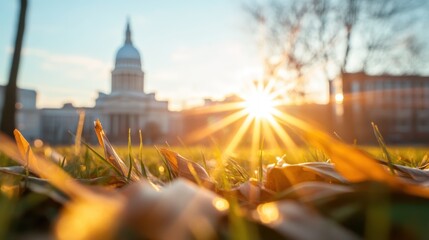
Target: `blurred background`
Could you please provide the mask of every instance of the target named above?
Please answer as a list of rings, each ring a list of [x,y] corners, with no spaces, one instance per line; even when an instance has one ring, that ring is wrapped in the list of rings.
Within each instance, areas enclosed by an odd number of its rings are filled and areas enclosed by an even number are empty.
[[[298,116],[347,141],[368,144],[375,143],[370,122],[378,124],[383,135],[388,143],[405,144],[420,144],[429,142],[429,52],[428,43],[429,5],[423,0],[349,0],[225,1],[208,2],[196,1],[165,1],[161,3],[145,1],[45,1],[1,1],[0,63],[0,105],[11,106],[18,113],[1,115],[17,117],[13,121],[29,139],[58,144],[67,144],[74,141],[66,131],[76,132],[80,118],[83,126],[83,136],[89,141],[93,141],[92,122],[99,117],[108,134],[119,143],[126,141],[129,127],[137,139],[137,129],[143,129],[146,144],[162,141],[177,142],[177,137],[186,140],[188,134],[210,126],[233,114],[235,110],[197,112],[202,109],[243,101],[242,96],[256,81],[269,88],[281,103],[276,106],[278,110]],[[13,56],[16,49],[23,3],[26,7],[22,45],[16,78],[16,84],[10,84],[14,65]],[[243,122],[242,118],[197,142],[208,142],[207,137],[222,139],[232,134]],[[13,85],[19,86],[14,104],[6,103],[8,92],[14,91]]]

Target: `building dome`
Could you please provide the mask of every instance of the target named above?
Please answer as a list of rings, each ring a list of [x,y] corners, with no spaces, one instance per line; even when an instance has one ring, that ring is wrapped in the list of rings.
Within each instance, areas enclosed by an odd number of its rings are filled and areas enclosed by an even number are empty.
[[[134,46],[132,42],[131,36],[130,25],[128,21],[127,23],[125,35],[125,41],[123,45],[116,53],[115,66],[112,72],[112,76],[111,85],[112,93],[129,94],[133,94],[137,92],[144,94],[144,73],[142,69],[141,62],[141,58],[138,50]]]
[[[116,69],[121,68],[119,69],[130,68],[136,68],[141,69],[141,59],[139,51],[133,46],[131,38],[131,34],[130,27],[129,23],[127,23],[126,32],[125,42],[123,46],[117,51],[115,63],[115,67]]]

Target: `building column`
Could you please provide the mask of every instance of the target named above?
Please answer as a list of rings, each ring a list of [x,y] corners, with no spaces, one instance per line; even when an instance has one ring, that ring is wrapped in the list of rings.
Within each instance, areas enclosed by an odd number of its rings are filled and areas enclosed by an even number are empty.
[[[112,130],[113,136],[117,136],[118,135],[119,125],[119,118],[118,120],[119,116],[117,114],[113,114],[113,119],[112,117],[113,121],[112,124],[113,132]]]

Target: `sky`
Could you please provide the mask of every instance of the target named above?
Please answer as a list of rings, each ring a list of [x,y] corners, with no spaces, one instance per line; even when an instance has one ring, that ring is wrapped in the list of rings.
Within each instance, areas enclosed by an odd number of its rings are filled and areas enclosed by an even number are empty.
[[[130,18],[133,42],[140,52],[145,73],[145,92],[156,92],[157,99],[170,101],[170,109],[177,110],[183,107],[188,107],[204,98],[222,99],[225,95],[240,91],[245,84],[261,74],[261,59],[257,47],[257,41],[246,21],[248,19],[243,10],[243,2],[231,0],[204,1],[198,0],[166,0],[162,1],[132,0],[123,1],[115,0],[76,0],[70,1],[30,0],[27,15],[26,29],[18,81],[19,87],[33,89],[38,92],[37,107],[60,107],[67,102],[71,102],[76,106],[94,106],[98,91],[110,93],[110,73],[113,68],[116,52],[124,42],[124,35],[127,18]],[[19,0],[14,0],[0,1],[0,84],[7,84],[18,16]]]

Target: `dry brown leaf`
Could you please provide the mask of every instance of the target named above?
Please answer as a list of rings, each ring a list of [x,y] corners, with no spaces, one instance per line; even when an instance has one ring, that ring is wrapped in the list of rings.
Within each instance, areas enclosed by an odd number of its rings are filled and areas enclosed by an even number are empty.
[[[383,165],[379,164],[377,160],[372,157],[367,153],[360,150],[352,146],[348,145],[330,137],[322,132],[314,130],[306,133],[310,136],[309,138],[314,141],[325,150],[330,157],[338,172],[351,182],[376,181],[385,183],[394,189],[418,196],[429,198],[429,188],[422,185],[414,184],[410,184],[410,182],[401,181],[399,177],[391,174]],[[413,177],[418,178],[415,174]]]
[[[13,166],[9,167],[0,167],[0,191],[3,192],[9,190],[7,180],[5,183],[5,179],[14,179],[16,189],[9,189],[12,190],[19,190],[19,195],[27,189],[29,189],[34,192],[48,196],[55,201],[60,203],[64,203],[68,201],[65,195],[52,187],[47,180],[31,176],[33,175],[26,175],[26,171],[24,167],[20,166]]]
[[[301,131],[303,136],[310,142],[315,144],[325,151],[335,165],[335,167],[340,174],[348,180],[352,182],[358,182],[374,180],[387,183],[392,186],[398,186],[398,179],[397,179],[389,173],[372,158],[367,154],[351,146],[331,137],[322,131],[304,121],[286,113],[280,113],[282,120],[289,125]]]
[[[261,203],[267,202],[272,200],[275,193],[269,189],[268,189],[263,186],[256,180],[251,179],[230,190],[218,190],[218,193],[224,196],[228,196],[230,197],[239,199],[242,205],[249,207],[254,207]]]
[[[288,165],[280,167],[276,167],[268,168],[267,171],[265,185],[266,188],[276,192],[279,192],[289,188],[294,185],[304,182],[315,181],[331,183],[346,183],[347,181],[337,172],[335,170],[333,165],[328,163],[301,163],[303,164]]]
[[[123,216],[125,205],[126,207],[125,201],[121,196],[112,192],[102,194],[101,191],[90,195],[87,195],[83,198],[75,198],[65,205],[55,226],[55,233],[56,239],[65,240],[81,240],[104,239],[116,239],[115,236],[117,235],[120,223]]]
[[[345,185],[334,184],[322,182],[304,182],[295,185],[282,192],[275,196],[275,200],[284,199],[296,199],[302,202],[311,202],[321,198],[325,198],[330,196],[334,196],[338,194],[348,192],[352,192],[353,188],[349,186]]]
[[[124,222],[125,226],[140,238],[157,239],[211,239],[216,235],[219,220],[226,215],[229,205],[227,201],[208,190],[201,188],[187,180],[181,179],[176,179],[170,185],[158,190],[146,181],[142,181],[132,184],[123,190],[123,194],[127,197],[128,201]]]
[[[83,196],[87,194],[90,195],[90,192],[84,187],[78,183],[70,176],[56,164],[52,162],[35,155],[31,149],[30,145],[27,141],[18,130],[15,130],[14,133],[18,149],[21,156],[18,158],[18,154],[10,152],[10,156],[15,160],[24,166],[27,166],[29,170],[42,178],[46,179],[53,185],[68,195],[74,197]],[[11,146],[11,140],[6,137],[2,137],[3,143],[7,146]]]
[[[416,183],[421,183],[429,181],[429,170],[424,170],[416,168],[412,168],[410,167],[393,164],[393,167],[397,176],[402,178],[402,179],[410,181]]]
[[[255,212],[255,217],[262,223],[277,231],[287,239],[325,239],[329,240],[334,239],[340,239],[344,240],[351,239],[361,239],[353,233],[332,221],[319,215],[317,212],[302,204],[290,201],[284,201],[282,202],[273,202],[259,205]]]
[[[119,172],[123,174],[124,177],[128,176],[129,168],[124,162],[118,155],[105,134],[101,124],[99,120],[94,121],[94,128],[100,145],[104,150],[105,155],[105,159],[111,163]],[[137,181],[140,179],[137,173],[136,172],[136,168],[132,168],[130,179],[133,181]]]
[[[164,148],[159,150],[166,160],[169,165],[171,170],[173,171],[175,175],[185,178],[196,183],[200,183],[206,187],[210,188],[214,188],[214,183],[204,168],[198,164],[192,161],[188,160],[177,153]]]
[[[398,186],[399,181],[374,159],[366,153],[352,146],[348,145],[330,137],[323,133],[311,131],[313,132],[308,133],[310,139],[316,142],[330,157],[338,172],[351,182],[359,182],[373,180],[387,183],[392,186]]]

